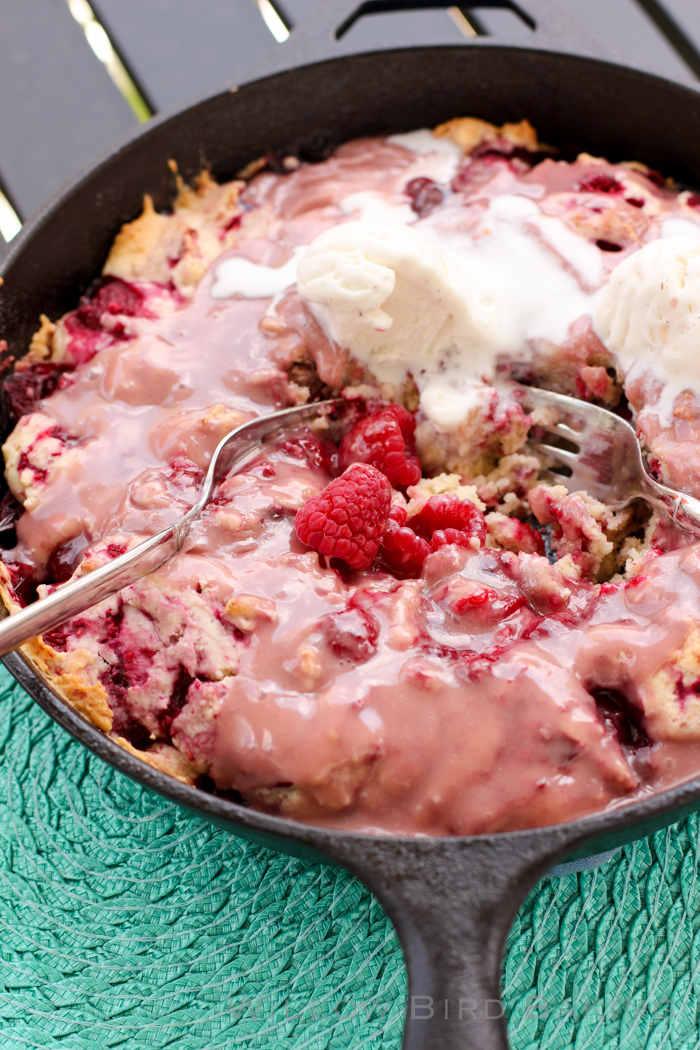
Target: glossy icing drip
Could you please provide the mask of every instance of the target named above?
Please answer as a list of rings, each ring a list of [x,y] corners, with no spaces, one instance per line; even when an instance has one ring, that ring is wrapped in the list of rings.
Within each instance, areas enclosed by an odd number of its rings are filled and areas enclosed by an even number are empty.
[[[416,834],[460,834],[557,822],[661,788],[698,771],[700,750],[677,712],[695,718],[692,674],[673,663],[700,619],[699,546],[648,554],[634,580],[602,585],[563,577],[539,555],[447,547],[430,554],[418,579],[399,580],[379,567],[352,575],[302,547],[292,529],[295,510],[332,479],[333,445],[299,429],[224,486],[177,558],[145,581],[48,638],[59,652],[92,652],[115,713],[115,729],[145,748],[171,739],[199,772],[252,801],[311,821]],[[578,369],[595,343],[586,314],[593,293],[616,263],[671,221],[694,221],[671,191],[650,189],[642,176],[597,161],[593,169],[624,180],[615,209],[620,251],[596,247],[611,202],[578,186],[593,166],[546,161],[531,170],[491,157],[455,167],[454,150],[426,153],[426,140],[400,137],[347,144],[329,161],[281,175],[262,173],[246,187],[237,247],[201,281],[192,299],[94,354],[38,405],[44,417],[24,454],[38,498],[17,521],[17,546],[4,556],[10,567],[26,566],[35,582],[67,579],[90,549],[103,555],[166,524],[190,503],[219,438],[243,419],[305,397],[300,369],[312,357],[321,383],[340,385],[349,355],[334,345],[289,284],[300,250],[336,223],[356,220],[373,199],[390,209],[433,208],[410,224],[490,272],[504,252],[508,257],[508,313],[500,353],[521,363],[548,353]],[[444,179],[438,196],[405,188],[419,178]],[[562,292],[552,304],[539,286],[551,279]]]

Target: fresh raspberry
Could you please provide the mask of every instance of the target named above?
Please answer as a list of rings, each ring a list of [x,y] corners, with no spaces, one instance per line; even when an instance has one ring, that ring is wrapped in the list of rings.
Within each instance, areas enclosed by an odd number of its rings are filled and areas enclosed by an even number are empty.
[[[667,188],[666,181],[663,176],[659,171],[652,169],[648,169],[642,173],[651,183],[663,189]]]
[[[474,533],[453,528],[446,528],[448,529],[436,530],[431,537],[430,545],[433,551],[439,550],[442,547],[448,545],[455,545],[464,547],[468,549],[473,549],[472,541],[474,537]],[[484,545],[477,535],[479,542],[479,546]]]
[[[624,188],[615,178],[609,175],[601,173],[593,176],[579,183],[578,187],[578,191],[608,194],[617,194],[622,192]]]
[[[510,616],[525,605],[525,599],[523,595],[503,595],[490,588],[481,588],[466,596],[456,600],[452,606],[453,611],[458,614],[472,613],[476,610],[483,610],[480,617],[485,626],[490,622],[497,623]]]
[[[399,404],[390,405],[387,410],[393,414],[400,427],[406,443],[412,445],[415,438],[416,423],[414,414]]]
[[[132,284],[115,277],[107,277],[83,299],[75,314],[78,319],[86,329],[101,330],[101,318],[106,313],[114,315],[138,316],[144,313],[144,294]]]
[[[431,541],[435,532],[454,530],[464,533],[469,537],[476,536],[481,547],[485,543],[486,525],[484,516],[473,503],[467,500],[461,500],[451,492],[439,495],[430,497],[420,510],[409,519],[408,523],[417,534]]]
[[[330,450],[317,438],[309,432],[284,440],[280,447],[282,452],[292,458],[299,460],[304,460],[312,467],[330,470]]]
[[[400,526],[405,525],[407,520],[407,512],[405,507],[397,504],[391,507],[389,514],[389,523],[393,522]]]
[[[352,568],[358,570],[369,568],[377,555],[390,510],[391,500],[391,486],[385,475],[369,463],[353,463],[321,492],[308,500],[298,511],[295,520],[295,530],[302,543],[328,557],[336,557],[344,561]]]
[[[35,363],[28,368],[16,371],[6,378],[3,386],[6,407],[12,423],[16,423],[23,415],[31,413],[39,401],[49,396],[58,388],[66,370],[73,366],[42,361]]]
[[[395,574],[403,576],[416,576],[420,574],[426,557],[431,551],[431,547],[425,539],[417,535],[411,528],[401,525],[394,525],[390,524],[386,531],[382,540],[381,555],[383,561]]]
[[[384,473],[394,487],[405,487],[416,484],[421,479],[422,469],[413,447],[413,438],[415,430],[415,421],[410,412],[398,405],[393,405],[361,420],[342,438],[339,449],[339,466],[342,471],[355,462],[368,463]]]
[[[35,570],[33,566],[23,562],[11,562],[6,565],[10,576],[11,584],[15,596],[22,606],[26,606],[35,600],[37,595],[36,587],[37,582],[33,574]]]
[[[490,588],[480,588],[473,591],[465,597],[456,600],[453,604],[454,610],[461,613],[471,608],[481,606],[487,603],[491,605],[498,599],[498,595],[496,591]]]
[[[79,308],[65,316],[64,325],[69,338],[68,348],[72,359],[78,364],[86,364],[104,343],[106,334],[111,341],[127,338],[127,333],[123,323],[119,322],[110,325],[108,333],[102,322],[105,315],[148,316],[145,295],[133,285],[115,277],[107,277],[81,300]]]
[[[411,180],[406,184],[404,192],[411,200],[411,206],[414,212],[420,217],[425,217],[443,202],[443,193],[439,186],[431,179],[427,177],[419,177]]]
[[[365,662],[375,654],[379,635],[379,626],[374,617],[363,609],[350,607],[341,612],[329,614],[323,617],[319,625],[322,636],[335,654],[342,659],[358,663]]]

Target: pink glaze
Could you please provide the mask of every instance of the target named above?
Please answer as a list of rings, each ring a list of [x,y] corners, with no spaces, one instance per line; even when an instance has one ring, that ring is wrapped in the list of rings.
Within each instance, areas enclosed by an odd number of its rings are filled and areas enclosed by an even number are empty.
[[[646,684],[672,657],[700,617],[700,547],[650,557],[640,578],[625,585],[570,583],[540,555],[471,550],[449,545],[429,555],[420,577],[402,581],[376,568],[364,573],[344,572],[301,546],[292,530],[294,512],[333,477],[327,449],[303,430],[225,484],[193,531],[182,554],[144,581],[46,637],[60,651],[87,647],[98,659],[119,731],[146,747],[152,740],[172,740],[220,789],[237,791],[260,805],[257,789],[295,786],[302,820],[412,834],[464,834],[558,822],[682,781],[700,768],[700,744],[652,736],[661,723]],[[212,273],[205,276],[189,304],[150,322],[136,338],[117,338],[71,372],[69,381],[39,404],[79,454],[37,480],[44,482],[39,505],[17,521],[18,546],[4,558],[16,575],[29,572],[36,581],[66,579],[90,548],[109,556],[168,522],[194,501],[199,480],[219,439],[237,422],[298,397],[285,369],[305,354],[313,356],[322,382],[338,385],[347,357],[333,348],[294,290],[281,297],[269,323],[270,299],[211,299]],[[413,203],[425,222],[451,230],[471,227],[490,199],[503,193],[532,197],[546,215],[592,221],[590,238],[607,241],[600,251],[607,270],[652,237],[666,217],[689,217],[675,197],[643,176],[607,165],[546,161],[534,170],[491,154],[463,166],[450,187],[431,189],[431,161],[378,139],[344,145],[329,161],[284,175],[261,174],[243,192],[244,214],[234,255],[278,267],[322,230],[357,216],[340,211],[338,200],[371,189],[391,204]],[[588,318],[580,317],[562,348],[535,347],[535,356],[555,352],[580,377],[582,396],[602,396],[606,370],[585,363],[598,346]],[[607,238],[595,238],[595,224],[615,199],[620,251],[612,251]],[[578,189],[584,175],[608,175],[625,187],[612,193]],[[229,610],[232,597],[254,598],[251,625]],[[695,422],[686,434],[651,434],[650,441],[696,441]],[[605,704],[621,704],[619,719],[632,729],[616,732]],[[523,550],[539,549],[523,525]]]
[[[242,655],[238,675],[230,681],[221,711],[213,771],[217,784],[246,792],[259,785],[298,784],[307,794],[305,818],[359,829],[368,825],[404,833],[461,834],[550,823],[666,786],[697,770],[700,745],[665,741],[637,750],[622,747],[608,726],[601,724],[590,690],[617,690],[651,723],[655,712],[646,706],[645,682],[674,656],[700,612],[700,556],[696,548],[654,560],[640,585],[617,588],[597,600],[592,588],[558,616],[541,617],[526,604],[502,621],[490,605],[454,615],[454,594],[462,596],[472,580],[487,584],[500,598],[520,590],[498,564],[517,562],[516,558],[449,548],[430,557],[425,580],[401,584],[376,577],[346,591],[342,609],[361,609],[378,629],[375,653],[367,639],[356,657],[335,654],[322,627],[326,614],[315,600],[310,621],[264,628]],[[311,690],[299,689],[296,654],[306,645],[320,652],[321,671]]]

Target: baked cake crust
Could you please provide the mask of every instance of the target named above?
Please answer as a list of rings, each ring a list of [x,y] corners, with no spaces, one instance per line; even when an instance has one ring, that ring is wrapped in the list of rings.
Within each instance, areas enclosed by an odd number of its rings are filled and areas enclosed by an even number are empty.
[[[576,274],[565,237],[598,246],[600,275],[578,272],[579,287],[591,295],[618,261],[655,237],[667,219],[700,225],[694,199],[637,164],[615,165],[585,154],[572,163],[556,160],[527,121],[499,126],[460,117],[433,130],[435,141],[453,149],[450,179],[433,178],[449,153],[389,139],[350,143],[320,165],[264,160],[224,186],[205,171],[191,188],[180,182],[171,214],[158,214],[146,195],[142,213],[118,233],[97,284],[77,308],[53,322],[44,316],[7,389],[17,424],[2,448],[18,531],[0,563],[0,595],[11,613],[34,591],[39,595],[117,555],[191,504],[212,450],[225,433],[257,412],[342,392],[351,409],[345,417],[294,430],[242,473],[225,481],[181,559],[22,649],[60,696],[129,752],[170,775],[297,818],[340,826],[435,834],[461,834],[554,822],[623,801],[689,776],[700,767],[700,554],[689,538],[639,505],[615,513],[588,495],[540,480],[541,464],[526,445],[532,428],[553,421],[547,409],[529,414],[498,383],[522,379],[616,408],[629,402],[643,420],[640,434],[661,477],[678,480],[678,435],[643,413],[645,390],[629,389],[586,313],[574,318],[563,340],[532,339],[527,358],[502,359],[498,381],[456,426],[442,426],[424,412],[414,377],[392,385],[337,345],[291,285],[259,296],[212,299],[219,259],[240,258],[270,281],[310,236],[378,203],[438,223],[459,207],[464,228],[477,231],[491,202],[516,194],[535,202],[563,240],[547,242],[564,274]],[[404,406],[406,455],[419,455],[423,476],[416,484],[394,482],[390,517],[375,564],[357,574],[300,544],[292,519],[340,473],[338,446],[393,403]],[[114,436],[105,403],[143,430],[110,461],[116,474],[112,488],[99,477],[100,451]],[[676,405],[674,419],[694,426],[700,415],[694,392]],[[190,347],[206,337],[214,348],[194,366]],[[140,444],[148,451],[131,471],[122,465]],[[456,529],[445,508],[468,507]],[[700,471],[683,482],[700,491]]]

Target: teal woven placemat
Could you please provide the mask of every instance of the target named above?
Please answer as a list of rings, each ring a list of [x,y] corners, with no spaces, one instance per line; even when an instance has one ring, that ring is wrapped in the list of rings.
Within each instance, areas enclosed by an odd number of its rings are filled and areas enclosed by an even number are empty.
[[[399,1048],[407,981],[397,938],[377,901],[349,874],[289,859],[250,845],[184,814],[110,769],[52,723],[2,669],[0,683],[0,1048],[84,1050],[108,1047],[208,1050],[228,1048]],[[623,851],[596,870],[543,880],[523,905],[510,938],[503,982],[514,1050],[621,1047],[632,1050],[699,1047],[697,996],[700,991],[700,897],[697,820],[693,818]]]

